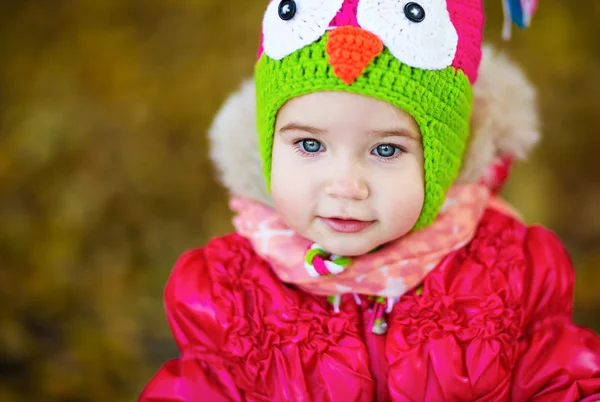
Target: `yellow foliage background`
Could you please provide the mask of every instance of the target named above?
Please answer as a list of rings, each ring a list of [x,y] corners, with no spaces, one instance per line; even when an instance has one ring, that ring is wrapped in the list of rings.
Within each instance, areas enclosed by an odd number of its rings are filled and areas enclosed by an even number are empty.
[[[209,238],[232,230],[225,192],[218,186],[208,161],[205,131],[222,101],[245,78],[251,76],[264,1],[118,0],[24,0],[0,2],[0,401],[133,401],[161,363],[177,354],[163,312],[162,291],[174,260],[185,249],[205,243]],[[575,321],[600,333],[600,104],[600,0],[543,1],[529,31],[515,31],[510,43],[501,42],[501,0],[486,0],[489,19],[485,36],[516,59],[539,89],[545,138],[529,161],[516,168],[504,194],[533,222],[540,222],[557,231],[570,251],[577,269]]]

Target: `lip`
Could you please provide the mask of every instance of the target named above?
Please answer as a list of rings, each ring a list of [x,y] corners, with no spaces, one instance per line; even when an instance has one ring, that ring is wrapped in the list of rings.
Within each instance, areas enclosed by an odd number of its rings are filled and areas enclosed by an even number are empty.
[[[328,218],[320,217],[321,221],[326,225],[332,230],[336,232],[343,233],[358,233],[363,231],[374,223],[374,221],[365,221],[353,219],[349,219],[333,217]]]

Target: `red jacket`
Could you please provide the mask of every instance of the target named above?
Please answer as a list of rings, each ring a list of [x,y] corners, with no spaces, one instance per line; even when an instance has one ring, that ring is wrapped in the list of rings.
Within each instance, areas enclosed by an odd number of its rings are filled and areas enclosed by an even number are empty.
[[[180,258],[167,285],[165,300],[168,317],[182,356],[165,364],[144,390],[140,400],[148,402],[187,401],[498,401],[559,401],[600,400],[600,340],[595,334],[572,323],[573,269],[567,253],[555,235],[540,227],[527,227],[512,218],[490,209],[486,212],[475,237],[467,246],[449,255],[424,280],[421,292],[413,291],[403,296],[388,317],[389,329],[387,335],[375,335],[365,330],[368,315],[366,301],[359,306],[350,294],[343,297],[340,313],[334,313],[324,297],[315,296],[281,283],[270,269],[269,264],[255,253],[249,241],[235,233],[211,241],[206,247],[189,251]]]

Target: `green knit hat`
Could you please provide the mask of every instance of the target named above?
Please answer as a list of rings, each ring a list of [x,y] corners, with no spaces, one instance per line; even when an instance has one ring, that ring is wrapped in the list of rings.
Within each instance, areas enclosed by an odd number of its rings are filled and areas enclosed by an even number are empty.
[[[446,192],[458,176],[467,144],[473,96],[472,90],[481,56],[483,14],[480,0],[423,0],[418,3],[394,0],[273,0],[268,7],[263,20],[263,34],[255,74],[259,144],[267,185],[270,189],[272,147],[277,113],[288,100],[308,93],[324,91],[342,91],[360,94],[385,101],[407,112],[414,117],[420,129],[423,141],[425,166],[425,197],[423,209],[414,229],[426,227],[434,221],[444,201]]]

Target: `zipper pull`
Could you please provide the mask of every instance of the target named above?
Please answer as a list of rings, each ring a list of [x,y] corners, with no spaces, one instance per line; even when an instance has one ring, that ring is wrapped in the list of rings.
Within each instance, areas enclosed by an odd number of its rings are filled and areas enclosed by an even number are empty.
[[[388,329],[388,325],[385,316],[386,299],[383,297],[378,297],[375,302],[372,313],[372,319],[371,332],[378,335],[383,335],[387,333]]]

